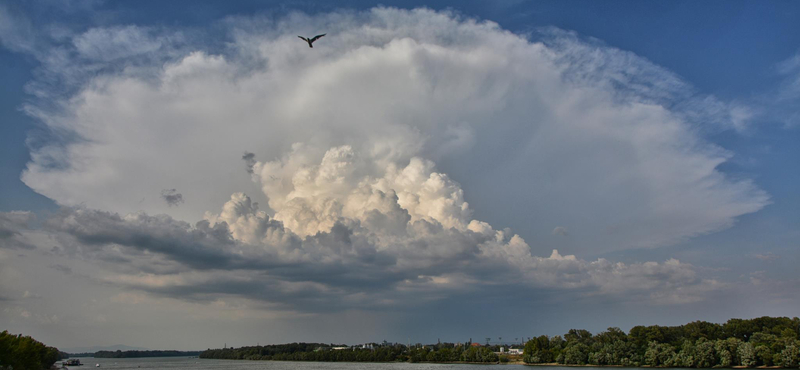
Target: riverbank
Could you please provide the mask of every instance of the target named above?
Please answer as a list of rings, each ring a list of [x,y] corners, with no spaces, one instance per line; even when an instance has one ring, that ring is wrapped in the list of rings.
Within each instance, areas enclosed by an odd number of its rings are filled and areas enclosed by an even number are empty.
[[[648,365],[638,366],[609,365],[580,364],[571,364],[549,363],[525,363],[521,361],[518,364],[529,366],[558,367],[601,367],[605,368],[610,367],[620,368],[624,367],[629,368],[660,368],[679,369],[679,367],[653,367]],[[742,366],[731,366],[729,367],[719,367],[707,368],[710,369],[795,369],[793,368],[787,368],[776,366],[756,366],[752,367]]]
[[[525,370],[522,364],[511,364],[499,365],[495,363],[481,366],[474,366],[474,364],[441,364],[396,362],[384,363],[322,362],[271,361],[267,363],[260,361],[238,361],[190,358],[164,357],[162,358],[96,359],[90,358],[81,359],[85,366],[70,368],[70,370],[77,369],[94,368],[96,364],[101,364],[100,369],[129,370],[154,369],[187,370],[320,370],[468,370],[472,369],[479,370],[499,369],[512,370]]]

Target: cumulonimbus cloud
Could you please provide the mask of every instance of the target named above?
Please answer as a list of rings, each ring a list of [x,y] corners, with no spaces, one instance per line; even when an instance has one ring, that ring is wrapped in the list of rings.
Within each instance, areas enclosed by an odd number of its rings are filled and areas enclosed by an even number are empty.
[[[55,110],[33,104],[27,108],[55,132],[71,132],[75,140],[39,143],[31,149],[32,159],[21,179],[32,188],[66,206],[79,205],[117,212],[166,213],[183,220],[196,220],[234,192],[254,190],[239,161],[245,148],[270,163],[292,152],[294,143],[311,147],[318,157],[330,148],[347,145],[377,165],[406,168],[412,158],[421,163],[435,161],[446,178],[470,185],[470,196],[493,223],[509,226],[536,242],[537,235],[547,235],[556,221],[582,233],[571,236],[577,251],[601,252],[627,248],[660,246],[731,226],[737,216],[757,211],[768,203],[768,196],[747,179],[731,179],[717,168],[733,154],[703,140],[702,134],[708,126],[740,128],[747,110],[697,93],[677,76],[637,56],[560,31],[547,31],[535,42],[501,29],[498,25],[434,11],[378,8],[364,12],[338,12],[313,16],[294,14],[267,23],[259,18],[235,18],[220,23],[230,37],[228,48],[211,54],[176,31],[122,27],[90,30],[73,36],[72,47],[81,52],[74,64],[103,65]],[[156,196],[166,183],[179,189],[192,203],[172,208]],[[309,225],[288,225],[300,236],[332,220],[320,219],[327,210],[307,209]],[[323,28],[330,34],[311,50],[298,43],[296,34]],[[94,45],[114,45],[114,50],[144,54],[108,59],[93,53]],[[276,188],[273,195],[252,194],[259,201],[277,205],[285,195]],[[429,216],[428,203],[409,210],[411,218]],[[290,209],[272,210],[280,220]],[[245,154],[248,170],[255,159]],[[285,174],[270,174],[285,183]],[[457,219],[441,222],[450,227]]]
[[[48,140],[31,144],[31,160],[21,179],[32,188],[67,207],[44,224],[72,253],[86,253],[115,269],[103,279],[134,288],[196,300],[227,293],[298,308],[395,304],[403,294],[430,299],[519,280],[526,290],[561,289],[588,294],[644,296],[655,302],[695,301],[721,284],[700,277],[693,266],[674,260],[625,264],[601,259],[589,261],[538,246],[536,238],[554,234],[553,225],[569,225],[572,253],[661,246],[730,226],[741,215],[757,211],[768,203],[768,196],[748,179],[732,179],[717,168],[734,154],[703,140],[705,130],[740,129],[748,116],[747,109],[697,94],[677,76],[633,54],[581,38],[569,32],[549,30],[533,41],[501,29],[498,25],[425,9],[378,8],[364,12],[337,12],[312,16],[295,14],[267,22],[261,18],[231,18],[218,24],[229,36],[227,47],[213,52],[175,30],[126,27],[95,28],[73,36],[61,50],[74,50],[77,59],[47,62],[48,75],[62,73],[77,84],[56,108],[35,102],[25,108],[55,133],[69,133],[70,140]],[[192,201],[177,207],[157,196],[168,183]],[[311,34],[322,27],[329,33],[310,50],[297,41],[296,34]],[[112,54],[97,53],[98,48],[111,48]]]

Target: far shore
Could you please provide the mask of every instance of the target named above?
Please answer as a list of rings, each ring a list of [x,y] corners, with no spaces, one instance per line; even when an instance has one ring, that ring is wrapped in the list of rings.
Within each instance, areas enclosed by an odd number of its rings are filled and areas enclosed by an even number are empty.
[[[469,362],[461,361],[439,362],[433,362],[425,361],[416,363],[421,364],[427,363],[430,364],[454,364],[477,365],[516,365],[535,366],[558,367],[602,367],[625,368],[655,368],[684,369],[677,367],[653,367],[648,365],[636,366],[611,365],[575,364],[545,363],[524,363],[520,357],[515,359],[510,359],[506,362]],[[232,359],[218,359],[216,360],[238,361],[243,361],[286,362],[324,362],[355,363],[362,364],[369,363],[412,363],[410,362],[362,362],[340,361],[302,361],[280,360],[254,360]],[[705,369],[787,369],[779,366],[758,366],[754,367],[740,366],[732,366],[728,367],[714,367]],[[195,356],[154,356],[150,357],[141,357],[117,358],[118,359],[127,359],[152,358],[157,357],[166,358],[170,357],[177,358],[187,357],[188,358],[198,358],[204,360],[214,360],[216,359],[206,359]],[[78,358],[94,358],[92,357],[75,357]],[[113,358],[101,358],[106,360]]]
[[[561,367],[614,367],[621,368],[619,367],[638,368],[649,368],[653,367],[648,365],[636,366],[610,365],[601,365],[585,364],[581,365],[575,364],[546,363],[525,363],[521,361],[513,363],[517,364],[522,364],[528,366],[538,366]],[[728,367],[719,367],[707,368],[710,369],[784,369],[783,367],[775,366],[758,366],[754,367],[740,366],[732,366]],[[681,369],[680,367],[654,367],[657,368],[670,368]]]

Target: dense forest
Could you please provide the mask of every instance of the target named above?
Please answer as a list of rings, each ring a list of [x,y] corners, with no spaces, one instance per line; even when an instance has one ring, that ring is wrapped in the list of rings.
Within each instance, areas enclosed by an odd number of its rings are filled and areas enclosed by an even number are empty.
[[[800,364],[800,319],[762,317],[753,319],[732,319],[723,324],[698,321],[679,326],[635,326],[627,333],[617,328],[612,328],[594,335],[588,331],[573,329],[562,336],[549,337],[544,335],[530,339],[525,345],[523,359],[527,364],[602,365],[705,368],[741,366],[747,367],[774,366],[796,369]],[[499,353],[499,346],[477,346],[467,342],[463,344],[441,343],[431,345],[371,344],[369,348],[317,343],[300,343],[208,350],[201,353],[200,358],[260,360],[381,362],[506,362],[510,358]]]
[[[525,343],[524,359],[526,363],[545,363],[637,366],[670,367],[690,367],[701,368],[743,366],[747,367],[762,366],[778,366],[786,368],[797,368],[800,363],[800,319],[763,317],[749,320],[732,319],[724,324],[720,324],[698,321],[679,326],[635,326],[627,334],[616,327],[594,335],[585,330],[571,330],[563,336],[540,336]]]
[[[77,358],[94,357],[95,352],[80,352],[76,353],[68,353],[66,358]]]
[[[29,336],[11,334],[4,330],[0,335],[0,369],[28,369],[32,370],[41,369],[50,369],[53,364],[60,359],[60,353],[56,348],[47,346],[42,343],[35,340]]]
[[[251,359],[255,360],[266,359],[272,359],[272,356],[283,354],[287,354],[311,352],[319,348],[329,347],[331,348],[339,346],[334,344],[310,343],[292,343],[288,344],[242,347],[237,349],[231,348],[208,350],[201,353],[200,358],[227,359]]]
[[[118,350],[116,351],[99,351],[94,353],[92,357],[99,358],[130,358],[153,357],[172,357],[195,356],[201,355],[201,351],[186,351],[164,350],[140,350],[124,351]]]

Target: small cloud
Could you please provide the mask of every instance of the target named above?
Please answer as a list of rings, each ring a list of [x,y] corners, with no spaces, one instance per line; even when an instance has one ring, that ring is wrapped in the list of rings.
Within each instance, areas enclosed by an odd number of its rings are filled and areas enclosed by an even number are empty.
[[[249,174],[253,174],[253,167],[256,163],[255,158],[255,154],[250,152],[245,151],[244,155],[242,156],[242,160],[245,160],[246,170]]]
[[[52,264],[54,265],[50,265],[49,267],[68,275],[72,273],[72,269],[69,267],[64,265],[58,264]]]
[[[568,236],[569,234],[569,232],[567,228],[562,226],[557,226],[559,227],[555,227],[552,232],[553,235]]]
[[[27,320],[29,320],[43,324],[53,324],[57,323],[59,319],[57,315],[52,315],[42,314],[34,312],[29,311],[27,308],[18,306],[11,306],[3,309],[3,313],[4,312],[11,315],[17,315]]]
[[[138,304],[143,302],[147,300],[147,298],[144,294],[138,293],[134,293],[126,292],[124,293],[120,293],[110,299],[112,302],[129,304]]]
[[[62,256],[64,255],[64,251],[62,247],[55,245],[51,247],[52,248],[48,251],[44,252],[44,254],[49,255]]]
[[[749,276],[751,284],[756,285],[760,285],[766,281],[767,280],[765,276],[765,271],[757,271],[750,273],[750,276]]]
[[[781,258],[781,256],[780,255],[776,255],[770,252],[766,252],[768,253],[760,254],[755,254],[754,257],[760,260],[765,261],[772,261]]]
[[[184,202],[184,200],[181,193],[178,193],[176,189],[164,189],[161,193],[161,197],[165,200],[170,207],[179,205]]]
[[[12,211],[10,212],[0,212],[0,248],[11,249],[34,249],[35,247],[26,241],[25,237],[21,231],[26,230],[30,228],[30,224],[35,218],[32,212],[24,211]]]
[[[30,298],[35,299],[42,298],[42,296],[38,294],[32,293],[31,292],[26,290],[23,294],[23,298]]]

